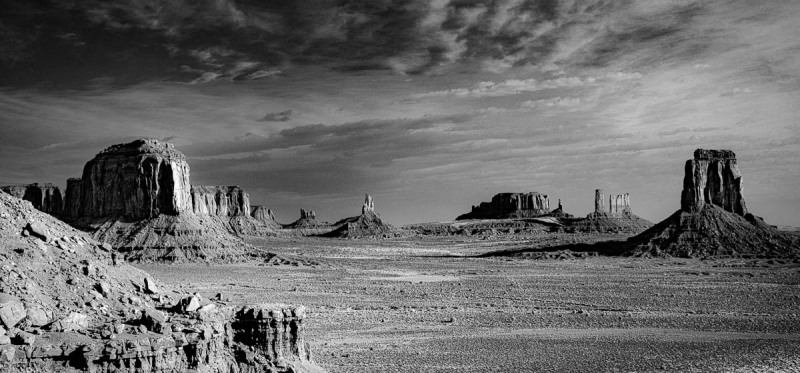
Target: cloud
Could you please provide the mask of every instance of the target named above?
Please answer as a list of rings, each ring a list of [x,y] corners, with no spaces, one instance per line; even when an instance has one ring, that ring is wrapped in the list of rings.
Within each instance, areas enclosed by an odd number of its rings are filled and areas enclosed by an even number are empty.
[[[511,79],[500,82],[488,81],[481,82],[470,88],[458,88],[413,94],[409,97],[416,99],[447,97],[470,98],[493,97],[508,96],[528,92],[533,92],[550,89],[583,87],[584,86],[595,85],[601,82],[632,80],[640,79],[643,76],[637,72],[630,73],[620,72],[608,73],[599,77],[560,77],[552,79],[540,80],[534,78],[528,79]]]
[[[294,113],[291,109],[285,111],[269,113],[258,121],[265,122],[286,122],[290,120]]]

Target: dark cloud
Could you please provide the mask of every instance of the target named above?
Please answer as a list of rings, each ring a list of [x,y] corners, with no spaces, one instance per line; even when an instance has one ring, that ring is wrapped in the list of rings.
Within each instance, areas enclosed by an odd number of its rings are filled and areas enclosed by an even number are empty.
[[[283,70],[298,64],[322,65],[344,73],[388,69],[406,73],[422,73],[433,68],[458,62],[502,61],[514,65],[546,63],[568,37],[606,21],[613,13],[624,11],[631,2],[603,0],[576,2],[569,0],[472,0],[430,1],[426,0],[336,1],[312,0],[305,1],[197,0],[140,1],[134,0],[65,2],[57,0],[8,0],[0,17],[0,85],[15,86],[36,84],[57,88],[87,88],[90,81],[97,78],[110,79],[112,87],[152,80],[164,79],[201,83],[217,79],[248,80],[280,75]],[[586,64],[601,65],[641,44],[656,39],[668,39],[684,28],[702,8],[693,4],[664,14],[643,15],[607,27],[597,44],[584,49]]]
[[[294,112],[290,109],[285,111],[270,113],[267,114],[262,118],[258,121],[267,122],[286,122],[290,120]]]

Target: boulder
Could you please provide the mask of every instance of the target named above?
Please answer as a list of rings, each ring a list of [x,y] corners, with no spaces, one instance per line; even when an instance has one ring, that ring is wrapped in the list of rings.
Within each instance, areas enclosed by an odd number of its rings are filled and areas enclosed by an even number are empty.
[[[31,307],[27,307],[27,312],[26,317],[30,325],[38,327],[46,325],[49,321],[46,311],[45,311],[37,306],[33,306]]]
[[[41,222],[33,221],[34,222],[29,222],[27,226],[26,225],[26,230],[32,235],[45,241],[51,238],[48,228]]]
[[[58,320],[51,325],[52,330],[61,332],[74,331],[82,330],[88,328],[89,324],[88,316],[84,314],[76,312],[72,312],[64,318]]]
[[[26,317],[26,311],[24,305],[18,298],[8,294],[0,293],[0,319],[7,330],[14,327]]]
[[[160,293],[160,291],[157,287],[152,279],[148,277],[144,277],[144,291],[149,294],[156,294]]]

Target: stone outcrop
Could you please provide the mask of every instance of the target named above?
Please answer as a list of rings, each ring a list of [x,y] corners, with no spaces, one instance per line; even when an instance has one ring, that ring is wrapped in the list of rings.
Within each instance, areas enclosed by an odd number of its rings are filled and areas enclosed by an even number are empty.
[[[27,185],[16,185],[0,187],[1,190],[15,197],[31,202],[34,208],[52,215],[58,215],[62,214],[64,207],[63,201],[64,199],[60,188],[52,184],[42,184],[35,183]]]
[[[605,204],[604,189],[595,189],[595,211],[589,214],[584,219],[565,219],[564,226],[558,229],[570,232],[599,233],[639,233],[651,227],[653,223],[632,213],[629,194],[609,194],[607,209]]]
[[[538,217],[550,213],[550,208],[548,196],[535,192],[530,193],[501,193],[494,196],[490,202],[483,202],[478,206],[473,206],[471,212],[457,217],[456,220],[477,219],[492,219],[523,218]]]
[[[795,235],[784,233],[765,223],[762,219],[747,212],[742,195],[742,176],[738,170],[734,152],[727,150],[709,150],[697,149],[694,154],[694,158],[686,162],[683,190],[681,197],[681,208],[665,220],[629,240],[625,252],[630,255],[652,256],[705,257],[733,256],[776,257],[800,257],[800,239]]]
[[[238,186],[192,186],[190,190],[192,205],[192,211],[198,215],[226,216],[230,217],[235,216],[251,216],[251,208],[249,200],[249,196],[243,189]]]
[[[333,224],[337,228],[330,232],[323,235],[327,237],[350,238],[370,237],[377,238],[385,238],[397,236],[401,234],[400,230],[384,222],[374,210],[374,201],[370,195],[366,193],[364,202],[362,205],[362,213],[358,216],[343,219]]]
[[[738,168],[735,153],[729,150],[711,150],[697,149],[694,153],[694,159],[686,161],[683,190],[681,196],[681,210],[691,213],[700,211],[705,205],[712,204],[720,207],[724,210],[743,216],[747,215],[747,210],[742,193],[742,176]]]
[[[265,206],[259,205],[251,206],[251,217],[267,227],[279,229],[280,225],[276,221],[273,212]]]
[[[64,209],[62,215],[66,218],[77,218],[81,216],[81,209],[82,189],[83,183],[80,178],[69,178],[67,181],[67,185],[64,197]]]
[[[149,275],[118,260],[114,251],[61,221],[35,209],[28,203],[0,192],[0,279],[0,371],[11,373],[34,372],[290,372],[322,372],[311,360],[310,349],[305,340],[305,308],[280,305],[232,306],[191,296],[198,303],[195,308],[179,307],[186,296],[155,284]]]
[[[78,211],[77,217],[123,217],[129,220],[152,218],[161,214],[174,215],[192,211],[189,177],[189,167],[183,154],[175,149],[173,145],[150,139],[141,139],[130,143],[111,146],[100,153],[86,164],[82,174],[80,191],[81,197],[76,206],[69,206],[70,210]]]
[[[606,212],[606,210],[604,204],[604,191],[601,189],[596,189],[595,192],[595,207],[594,212],[598,214],[601,214]]]
[[[67,183],[66,202],[63,217],[76,227],[92,232],[94,239],[111,243],[130,260],[142,261],[167,260],[173,261],[214,260],[230,261],[243,256],[248,248],[237,235],[272,235],[278,224],[268,225],[252,217],[248,193],[238,186],[190,186],[188,165],[183,154],[171,144],[151,139],[144,139],[109,147],[87,163],[81,179],[69,179]]]
[[[301,208],[300,211],[300,219],[316,219],[316,215],[314,211],[312,210],[306,210]]]
[[[608,204],[609,212],[613,216],[618,216],[631,213],[630,200],[630,196],[628,193],[616,195],[614,194],[609,195],[609,206]]]
[[[374,212],[375,208],[373,199],[369,194],[365,194],[365,200],[363,205],[362,206],[362,214],[364,214],[368,212]]]

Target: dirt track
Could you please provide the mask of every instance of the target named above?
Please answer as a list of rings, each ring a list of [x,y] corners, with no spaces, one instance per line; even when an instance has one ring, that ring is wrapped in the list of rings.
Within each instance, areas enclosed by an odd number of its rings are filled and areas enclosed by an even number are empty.
[[[490,241],[451,239],[370,241],[364,240],[290,239],[252,241],[281,256],[284,264],[141,266],[164,283],[210,296],[222,291],[238,302],[277,302],[306,305],[312,314],[306,326],[316,361],[330,372],[370,372],[655,371],[800,371],[800,264],[790,262],[739,260],[709,261],[668,259],[589,258],[569,261],[475,258],[469,256],[504,248],[536,246],[543,241],[565,239],[549,236],[530,240]]]

